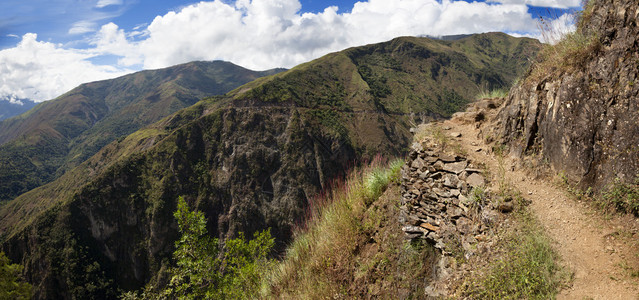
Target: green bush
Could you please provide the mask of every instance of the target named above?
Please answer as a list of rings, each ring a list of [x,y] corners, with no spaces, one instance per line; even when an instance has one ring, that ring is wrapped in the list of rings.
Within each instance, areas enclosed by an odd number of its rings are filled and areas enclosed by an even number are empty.
[[[174,215],[178,223],[181,238],[175,242],[176,249],[173,255],[176,265],[169,270],[170,280],[166,287],[161,288],[159,292],[153,292],[154,288],[149,285],[141,295],[134,293],[127,293],[123,295],[122,299],[247,299],[254,298],[257,292],[261,274],[272,264],[273,260],[267,258],[274,244],[274,240],[270,234],[270,230],[255,233],[252,240],[246,241],[243,232],[237,238],[226,241],[224,245],[217,239],[209,236],[206,227],[206,219],[201,211],[190,211],[184,199],[180,196],[177,210]]]
[[[29,283],[23,281],[21,277],[22,266],[18,264],[11,264],[9,259],[5,256],[4,252],[0,252],[0,299],[30,299],[32,287]]]

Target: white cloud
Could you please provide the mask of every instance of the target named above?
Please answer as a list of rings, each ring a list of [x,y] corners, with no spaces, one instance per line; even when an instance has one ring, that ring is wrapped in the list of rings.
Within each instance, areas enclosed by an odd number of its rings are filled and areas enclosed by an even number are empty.
[[[68,31],[69,34],[73,35],[78,34],[82,34],[86,33],[93,32],[95,31],[95,27],[97,26],[95,22],[87,20],[83,20],[85,21],[79,21],[73,24],[72,25],[70,29]]]
[[[497,31],[529,36],[541,36],[537,22],[528,11],[526,3],[549,3],[556,6],[569,5],[576,0],[502,0],[497,3],[471,2],[448,0],[372,0],[356,3],[348,13],[341,13],[337,7],[328,7],[320,13],[300,13],[301,3],[297,0],[247,0],[227,1],[216,0],[209,2],[200,2],[157,17],[147,26],[137,27],[128,33],[112,22],[102,26],[92,37],[90,50],[66,50],[52,44],[37,42],[30,37],[25,36],[19,48],[29,44],[36,49],[49,47],[37,56],[39,64],[33,70],[38,73],[36,82],[22,84],[17,80],[10,86],[0,81],[0,95],[16,89],[30,95],[39,92],[37,99],[41,100],[69,89],[68,82],[81,82],[75,68],[81,66],[94,76],[83,76],[89,80],[110,77],[121,73],[127,68],[141,65],[145,68],[159,68],[195,60],[226,60],[257,71],[277,67],[291,67],[331,52],[354,46],[385,41],[399,36],[464,34]],[[113,55],[119,56],[118,65],[109,69],[104,66],[96,66],[87,61],[90,56]],[[8,58],[19,53],[5,53],[0,54],[0,80],[13,76],[1,70],[13,62]],[[55,54],[69,59],[66,64],[53,63],[52,55],[59,52],[64,54]],[[570,31],[569,20],[563,16],[552,25],[567,25]],[[56,80],[65,80],[65,85],[48,84]],[[20,74],[27,74],[26,61]],[[101,4],[117,2],[104,0]]]
[[[291,67],[330,52],[353,46],[384,41],[398,36],[427,34],[432,35],[461,34],[494,31],[517,32],[537,31],[537,27],[525,4],[490,4],[478,2],[422,0],[374,0],[356,3],[350,13],[339,13],[338,7],[329,7],[319,13],[298,13],[301,7],[298,0],[238,0],[234,4],[220,1],[202,2],[186,7],[179,11],[156,17],[147,28],[148,38],[136,43],[136,51],[118,54],[124,56],[123,62],[143,64],[145,68],[158,68],[194,60],[224,59],[254,69],[264,69],[276,67]]]
[[[112,5],[122,5],[122,0],[99,0],[95,7],[98,8],[103,8]]]
[[[36,101],[48,100],[54,98],[84,82],[116,77],[131,72],[124,69],[111,66],[97,66],[86,60],[97,55],[88,50],[64,49],[59,45],[38,41],[35,33],[24,34],[21,41],[16,47],[0,51],[0,98],[19,99],[27,98]]]
[[[507,4],[521,4],[533,6],[538,7],[545,7],[558,8],[562,9],[580,7],[581,5],[581,0],[493,0],[488,2]]]

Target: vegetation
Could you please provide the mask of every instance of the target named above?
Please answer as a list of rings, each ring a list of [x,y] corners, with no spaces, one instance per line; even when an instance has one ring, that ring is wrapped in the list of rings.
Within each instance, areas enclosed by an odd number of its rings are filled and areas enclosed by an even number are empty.
[[[606,190],[602,193],[601,198],[602,203],[605,203],[621,212],[635,214],[633,215],[639,216],[639,175],[633,183],[625,183],[618,179],[615,179],[613,183],[608,186]]]
[[[553,45],[546,45],[539,54],[538,62],[534,64],[530,74],[526,78],[525,83],[537,82],[541,79],[556,74],[560,74],[573,69],[580,68],[596,54],[601,46],[598,37],[595,33],[583,31],[582,29],[585,19],[589,18],[592,11],[592,4],[587,3],[584,7],[584,11],[578,16],[578,30],[571,32],[560,32],[555,29],[549,21],[542,19],[540,27],[544,41],[545,40],[555,44]]]
[[[605,211],[633,214],[639,217],[639,175],[633,181],[625,182],[617,178],[596,194],[590,186],[585,190],[570,182],[564,172],[559,172],[557,180],[558,184],[566,190],[570,194],[578,199],[586,199],[594,202],[597,207]]]
[[[31,299],[32,288],[31,285],[23,280],[21,274],[23,267],[18,264],[11,264],[9,260],[5,255],[4,252],[0,252],[0,299],[16,299],[14,300],[23,299]]]
[[[400,295],[407,297],[422,295],[434,256],[433,250],[430,246],[422,244],[411,244],[402,239],[402,233],[397,225],[395,216],[398,211],[396,196],[399,190],[392,182],[397,182],[402,160],[394,160],[385,167],[378,158],[367,168],[352,172],[349,178],[343,182],[336,183],[330,194],[316,198],[309,214],[310,218],[298,231],[291,246],[287,249],[285,258],[262,280],[262,298],[291,298],[295,299],[352,298],[371,296],[385,298],[391,298]],[[381,196],[386,189],[391,189],[387,196]]]
[[[121,298],[128,299],[246,299],[254,298],[258,290],[258,284],[261,276],[274,262],[267,258],[274,245],[274,240],[270,235],[270,230],[255,233],[252,240],[246,241],[242,232],[237,238],[231,239],[222,244],[215,238],[211,238],[206,229],[206,220],[202,212],[190,210],[184,199],[180,196],[177,210],[174,214],[182,237],[175,243],[176,249],[172,255],[176,265],[169,270],[170,278],[167,287],[161,287],[158,292],[153,291],[159,287],[148,286],[141,294],[133,292],[125,293]]]
[[[495,98],[500,98],[507,97],[509,92],[505,89],[495,89],[488,91],[484,90],[479,93],[476,97],[476,99]]]
[[[543,229],[529,211],[523,210],[518,213],[516,227],[507,232],[505,238],[500,242],[503,252],[499,258],[489,264],[488,269],[477,278],[473,278],[466,282],[466,289],[465,296],[480,299],[552,299],[561,285],[566,279],[566,274],[558,264],[559,256],[552,248],[550,240],[546,237]]]
[[[240,85],[262,76],[273,74],[281,70],[254,72],[226,62],[195,62],[158,70],[140,72],[114,79],[84,84],[53,100],[42,103],[29,113],[0,123],[0,204],[28,191],[51,181],[84,161],[113,141],[126,136],[179,110],[192,105],[202,98],[225,93]]]

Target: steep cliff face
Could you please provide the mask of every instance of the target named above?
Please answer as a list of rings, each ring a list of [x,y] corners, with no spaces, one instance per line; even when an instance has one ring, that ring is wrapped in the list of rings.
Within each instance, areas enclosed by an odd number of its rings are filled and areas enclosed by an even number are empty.
[[[270,227],[280,249],[291,238],[292,228],[305,216],[309,199],[352,166],[380,154],[391,156],[400,155],[411,139],[410,124],[449,115],[469,101],[480,86],[500,87],[510,82],[525,66],[515,63],[525,59],[524,53],[537,51],[539,43],[529,39],[516,39],[503,34],[484,34],[453,42],[414,38],[399,38],[389,42],[350,49],[329,55],[282,73],[251,82],[222,97],[206,99],[109,145],[88,160],[51,183],[22,195],[0,209],[0,236],[2,247],[13,260],[24,262],[30,281],[37,285],[36,298],[79,298],[139,288],[168,266],[178,228],[172,216],[179,195],[205,213],[209,221],[208,231],[223,239],[234,236],[241,231],[247,234]],[[501,54],[495,58],[487,52]]]
[[[12,237],[7,243],[10,247],[5,250],[12,255],[31,253],[24,261],[34,281],[46,285],[35,294],[39,298],[60,298],[91,295],[97,292],[112,293],[114,286],[124,289],[133,289],[142,285],[163,266],[173,250],[173,242],[177,237],[177,228],[172,215],[177,197],[182,196],[207,214],[209,231],[219,236],[235,236],[239,231],[251,232],[270,227],[274,235],[280,243],[287,241],[293,225],[301,220],[308,197],[317,193],[323,182],[340,175],[356,157],[352,146],[316,130],[320,125],[307,119],[297,109],[285,108],[229,108],[209,114],[179,129],[143,155],[134,155],[109,169],[78,191],[70,201],[46,212],[27,230]],[[397,145],[403,145],[407,135],[398,134]],[[96,285],[95,290],[87,289],[86,285]],[[76,273],[87,273],[86,277],[78,277]]]
[[[639,71],[639,3],[634,0],[593,0],[586,5],[576,33],[554,48],[562,47],[567,51],[560,53],[550,49],[545,60],[532,67],[528,77],[512,89],[498,117],[498,134],[516,155],[537,154],[538,160],[548,162],[556,172],[564,172],[571,181],[579,183],[582,188],[592,187],[599,189],[616,178],[629,182],[639,175],[639,84],[637,76]],[[560,63],[551,66],[553,60]],[[580,43],[574,40],[586,41]]]
[[[126,136],[179,110],[192,105],[204,97],[223,94],[239,86],[262,76],[271,75],[284,70],[280,69],[258,72],[249,70],[228,62],[215,61],[211,62],[194,62],[156,70],[143,71],[113,79],[83,84],[55,99],[42,103],[30,111],[17,117],[0,122],[0,205],[34,188],[51,181],[86,160],[115,139]]]

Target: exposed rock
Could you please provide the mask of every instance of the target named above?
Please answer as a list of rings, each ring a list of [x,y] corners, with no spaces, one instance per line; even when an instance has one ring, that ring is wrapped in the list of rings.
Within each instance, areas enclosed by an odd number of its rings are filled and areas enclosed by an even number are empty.
[[[457,187],[459,183],[459,179],[456,175],[448,174],[444,177],[444,183],[443,183],[445,187],[454,188],[456,188]]]
[[[474,187],[481,187],[485,186],[485,177],[477,173],[472,173],[474,174],[470,174],[466,180],[467,183]]]
[[[561,66],[549,65],[548,70],[536,77],[530,76],[520,84],[512,88],[504,105],[499,112],[496,123],[497,133],[484,136],[499,136],[502,141],[510,146],[511,154],[522,157],[529,153],[539,154],[530,157],[540,164],[548,162],[555,172],[563,172],[568,179],[584,188],[589,187],[600,189],[617,178],[624,182],[632,182],[639,173],[639,97],[639,67],[639,27],[636,13],[639,9],[639,2],[635,0],[591,0],[583,14],[584,18],[575,34],[586,37],[593,37],[592,42],[579,48],[574,59],[563,62]]]
[[[425,162],[419,157],[418,157],[411,163],[411,167],[417,169],[417,170],[421,170],[425,165]]]
[[[408,225],[402,227],[402,230],[407,233],[423,233],[425,230],[420,227],[416,226]]]
[[[466,161],[461,161],[457,162],[449,163],[444,164],[443,169],[443,170],[453,173],[458,174],[465,170],[467,163]]]
[[[446,153],[443,153],[439,155],[439,159],[442,161],[447,163],[456,162],[457,160],[455,155],[451,155]]]
[[[439,227],[433,225],[428,223],[424,223],[420,224],[420,227],[424,228],[430,231],[435,232],[439,231]]]

